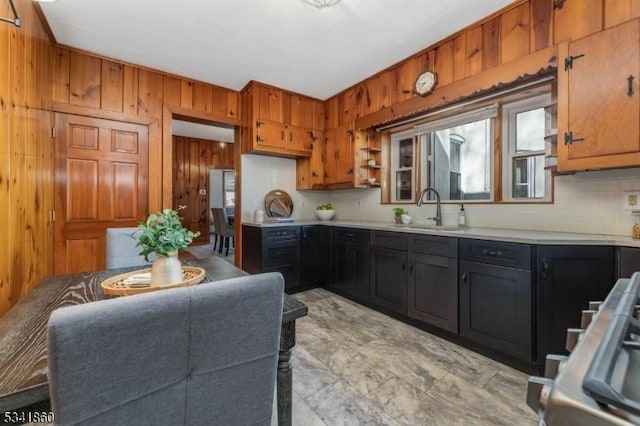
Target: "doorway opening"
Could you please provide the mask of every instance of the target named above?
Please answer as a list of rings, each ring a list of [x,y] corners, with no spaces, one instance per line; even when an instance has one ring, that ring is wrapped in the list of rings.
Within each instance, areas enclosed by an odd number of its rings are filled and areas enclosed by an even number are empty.
[[[183,219],[183,224],[191,230],[200,232],[200,236],[194,240],[194,245],[212,244],[213,240],[213,226],[212,207],[234,207],[236,198],[235,172],[237,168],[235,161],[235,130],[233,126],[225,126],[214,123],[203,122],[203,120],[180,116],[179,118],[174,116],[172,120],[172,205],[175,210],[180,206],[187,207],[179,213]],[[216,181],[219,175],[221,181]]]

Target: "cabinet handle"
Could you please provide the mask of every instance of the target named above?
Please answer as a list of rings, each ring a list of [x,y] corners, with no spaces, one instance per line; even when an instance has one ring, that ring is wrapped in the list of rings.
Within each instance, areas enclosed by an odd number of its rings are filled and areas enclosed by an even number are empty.
[[[409,272],[410,274],[413,273],[413,264],[411,263],[409,263]]]
[[[463,273],[461,279],[462,277],[462,282],[466,284],[467,280],[467,275]]]
[[[541,262],[542,264],[542,275],[543,277],[547,277],[549,273],[549,266],[546,260],[546,259],[543,258]]]
[[[284,140],[284,130],[281,130],[281,140]]]
[[[289,141],[292,141],[293,137],[293,136],[292,132],[289,132]]]
[[[634,92],[633,87],[633,82],[634,78],[633,75],[629,75],[629,76],[627,79],[628,83],[628,87],[627,94],[630,98],[633,97]]]
[[[348,237],[352,237],[355,235],[352,233],[351,233],[344,234]]]
[[[406,263],[403,262],[402,266],[401,267],[402,272],[405,272],[406,268]]]

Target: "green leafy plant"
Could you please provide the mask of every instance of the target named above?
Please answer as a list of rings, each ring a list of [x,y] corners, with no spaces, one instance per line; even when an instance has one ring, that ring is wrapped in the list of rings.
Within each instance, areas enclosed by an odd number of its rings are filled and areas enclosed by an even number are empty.
[[[403,208],[399,207],[395,208],[393,208],[393,211],[396,217],[399,217],[404,214],[408,214],[408,211]]]
[[[193,232],[183,227],[181,223],[181,219],[176,210],[169,209],[165,209],[160,212],[150,214],[147,219],[139,224],[138,228],[140,232],[137,245],[144,249],[139,253],[144,256],[148,262],[148,255],[154,253],[165,256],[172,252],[186,249],[192,242],[194,238],[200,235],[200,232]],[[179,206],[178,211],[187,207],[185,206]]]
[[[333,210],[333,206],[329,203],[326,204],[318,205],[316,209],[317,210]]]

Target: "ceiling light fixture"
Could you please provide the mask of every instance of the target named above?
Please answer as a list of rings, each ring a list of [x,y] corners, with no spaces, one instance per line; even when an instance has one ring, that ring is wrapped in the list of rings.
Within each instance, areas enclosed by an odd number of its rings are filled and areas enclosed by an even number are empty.
[[[2,21],[14,24],[17,28],[21,26],[21,20],[16,8],[13,2],[13,0],[9,0],[9,3],[11,8],[14,15],[13,19],[10,18],[0,17],[0,21]]]
[[[337,4],[341,0],[304,0],[305,2],[318,8],[324,8],[332,6]]]

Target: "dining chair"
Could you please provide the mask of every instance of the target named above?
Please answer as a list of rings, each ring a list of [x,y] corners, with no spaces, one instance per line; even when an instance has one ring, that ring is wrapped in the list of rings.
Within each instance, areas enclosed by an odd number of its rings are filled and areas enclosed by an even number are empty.
[[[271,419],[282,316],[284,281],[280,273],[266,273],[186,287],[170,289],[60,308],[51,313],[47,328],[49,386],[52,408],[58,425],[229,425],[270,425]]]
[[[144,256],[140,255],[141,247],[136,247],[137,239],[136,234],[141,231],[136,227],[123,227],[119,228],[107,228],[106,233],[106,251],[105,266],[107,269],[147,265],[153,261],[153,255],[150,255],[150,262],[145,261]]]
[[[218,243],[219,234],[218,236],[216,225],[215,227],[215,215],[214,208],[210,208],[211,214],[211,221],[213,228],[214,243],[213,247],[213,251],[215,251]]]
[[[214,217],[214,224],[217,234],[221,237],[219,248],[219,253],[221,253],[223,248],[223,241],[226,248],[226,254],[224,255],[228,256],[229,252],[230,241],[233,242],[234,234],[234,229],[226,220],[223,208],[212,208]]]

